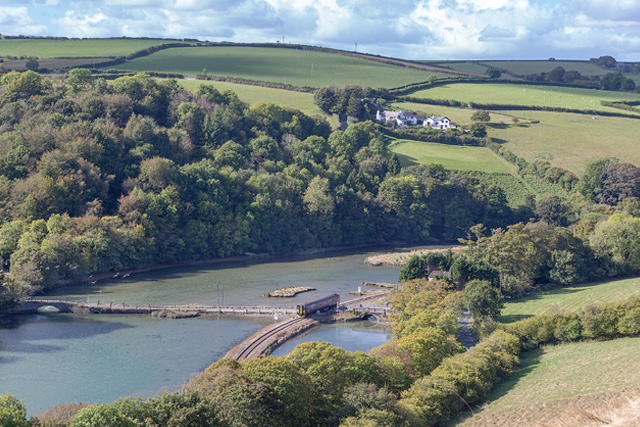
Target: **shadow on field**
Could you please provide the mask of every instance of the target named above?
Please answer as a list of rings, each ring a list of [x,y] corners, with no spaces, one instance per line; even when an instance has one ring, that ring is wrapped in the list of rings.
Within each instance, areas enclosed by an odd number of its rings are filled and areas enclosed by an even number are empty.
[[[419,163],[415,161],[415,158],[408,156],[404,154],[396,153],[396,154],[401,165],[403,167],[415,166],[419,164]]]
[[[504,144],[508,142],[509,141],[499,138],[491,137],[492,142],[499,144]]]

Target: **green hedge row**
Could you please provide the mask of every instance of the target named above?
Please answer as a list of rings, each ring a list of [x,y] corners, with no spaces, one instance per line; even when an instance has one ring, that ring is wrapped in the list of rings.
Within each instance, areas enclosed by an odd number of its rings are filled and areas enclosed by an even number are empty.
[[[620,303],[609,303],[588,306],[581,311],[568,314],[545,314],[518,321],[512,324],[501,326],[503,330],[518,337],[522,350],[531,350],[546,344],[554,344],[586,339],[626,336],[640,334],[640,297],[635,297]]]
[[[496,331],[484,341],[466,352],[448,358],[428,376],[419,379],[402,395],[402,399],[398,402],[400,411],[411,426],[432,426],[442,423],[461,410],[484,400],[492,388],[508,376],[519,363],[518,355],[520,348],[517,337],[503,331]]]
[[[423,141],[451,145],[474,146],[483,146],[485,142],[481,139],[467,134],[459,134],[455,132],[444,132],[440,130],[433,131],[426,128],[409,128],[392,130],[381,125],[378,127],[380,132],[388,136],[396,138]]]
[[[543,314],[506,325],[501,325],[482,342],[465,353],[459,354],[446,359],[429,375],[417,380],[410,389],[404,392],[399,403],[400,410],[410,426],[433,426],[444,422],[460,410],[483,401],[494,387],[511,373],[519,363],[518,354],[523,351],[529,351],[546,344],[556,344],[587,339],[610,338],[640,334],[640,297],[635,297],[622,302],[587,306],[579,312],[564,314]]]

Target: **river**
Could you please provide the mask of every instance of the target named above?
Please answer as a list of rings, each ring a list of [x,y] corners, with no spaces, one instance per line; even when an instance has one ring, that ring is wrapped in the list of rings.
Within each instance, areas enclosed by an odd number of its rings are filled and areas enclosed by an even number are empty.
[[[190,379],[192,374],[202,370],[252,333],[273,320],[266,318],[226,318],[162,319],[131,315],[38,315],[15,316],[0,323],[0,393],[9,392],[25,402],[30,416],[59,403],[68,402],[110,402],[120,397],[129,396],[149,397],[163,390],[175,390]],[[343,300],[350,299],[348,291],[356,291],[362,281],[395,283],[399,271],[397,267],[371,267],[362,263],[366,257],[377,252],[352,252],[333,253],[328,256],[275,258],[267,260],[180,267],[105,280],[92,285],[60,288],[50,292],[51,296],[93,301],[160,304],[291,305],[331,293],[339,293]],[[389,336],[387,331],[373,325],[351,324],[324,327],[305,336],[303,340],[323,340],[351,351],[366,351],[385,342]],[[301,294],[291,299],[264,299],[261,294],[292,285],[316,287],[316,291]],[[277,352],[284,355],[295,346],[295,341]]]

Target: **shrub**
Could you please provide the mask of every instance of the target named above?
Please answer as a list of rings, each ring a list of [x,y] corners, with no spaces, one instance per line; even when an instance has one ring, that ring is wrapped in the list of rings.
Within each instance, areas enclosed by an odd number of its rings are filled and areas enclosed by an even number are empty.
[[[590,305],[584,309],[580,316],[583,330],[583,337],[594,338],[616,335],[618,332],[618,318],[620,313],[611,305],[604,305],[600,306]]]
[[[24,406],[24,403],[9,393],[0,394],[0,426],[5,427],[25,427],[29,425],[26,419],[26,410]]]

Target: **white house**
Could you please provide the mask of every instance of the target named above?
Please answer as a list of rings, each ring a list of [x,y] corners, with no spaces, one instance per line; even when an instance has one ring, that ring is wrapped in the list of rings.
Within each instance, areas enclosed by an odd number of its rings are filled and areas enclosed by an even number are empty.
[[[432,116],[424,120],[423,126],[428,127],[435,129],[442,129],[442,130],[450,128],[455,128],[455,126],[452,126],[449,118],[436,116]]]
[[[396,125],[400,127],[413,126],[423,124],[425,117],[421,115],[418,115],[412,112],[406,112],[402,111],[398,112],[392,111],[382,111],[382,112],[378,110],[376,114],[376,120],[381,123],[386,124],[395,122]]]

